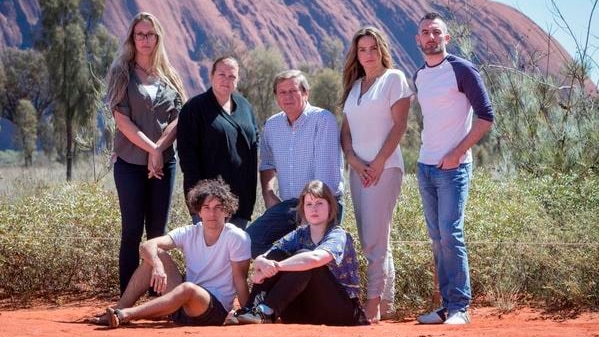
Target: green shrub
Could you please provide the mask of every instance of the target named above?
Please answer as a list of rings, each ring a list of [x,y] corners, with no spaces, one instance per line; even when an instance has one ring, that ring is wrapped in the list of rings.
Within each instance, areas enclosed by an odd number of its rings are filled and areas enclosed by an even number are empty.
[[[466,236],[469,252],[474,305],[492,305],[507,311],[522,302],[543,304],[550,308],[599,308],[599,264],[599,225],[599,178],[594,176],[583,178],[571,175],[544,177],[516,176],[509,178],[496,177],[488,171],[475,171],[471,186],[466,216]],[[47,182],[0,201],[0,298],[12,298],[19,301],[41,296],[49,298],[72,292],[88,292],[90,296],[99,294],[118,295],[118,260],[120,221],[117,197],[113,186],[85,182],[69,184]],[[423,218],[416,178],[410,174],[404,178],[401,198],[395,211],[391,238],[396,270],[396,303],[399,314],[406,315],[424,310],[432,305],[434,267],[430,245]],[[170,216],[169,229],[189,223],[189,216],[178,180]],[[344,227],[351,232],[360,251],[350,194],[348,190],[345,196]],[[365,286],[366,261],[360,253],[361,279]],[[260,214],[264,206],[259,202],[253,217]]]
[[[81,291],[79,290],[105,292],[117,284],[118,274],[115,264],[118,251],[120,220],[115,194],[93,184],[84,183],[56,185],[44,192],[28,195],[8,203],[1,203],[0,208],[0,280],[2,286],[2,297],[27,299],[33,296],[54,296],[64,292]]]

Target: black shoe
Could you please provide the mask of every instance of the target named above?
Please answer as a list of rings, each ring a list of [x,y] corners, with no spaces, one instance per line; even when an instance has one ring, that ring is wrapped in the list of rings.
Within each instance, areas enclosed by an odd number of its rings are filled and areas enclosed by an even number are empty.
[[[255,307],[248,311],[238,315],[236,314],[237,319],[240,324],[253,324],[274,323],[273,315],[268,315],[263,312],[259,307]],[[241,310],[245,308],[239,309]]]

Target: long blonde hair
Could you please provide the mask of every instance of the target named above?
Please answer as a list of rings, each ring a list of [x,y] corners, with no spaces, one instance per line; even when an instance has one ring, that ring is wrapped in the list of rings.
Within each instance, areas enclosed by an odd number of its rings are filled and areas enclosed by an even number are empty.
[[[177,91],[181,97],[182,101],[185,102],[186,98],[182,81],[176,70],[172,67],[165,50],[164,41],[165,35],[161,24],[155,16],[146,12],[140,12],[134,17],[129,26],[126,39],[122,43],[117,56],[112,63],[108,72],[107,79],[107,102],[111,111],[122,100],[126,92],[129,79],[129,65],[135,58],[134,28],[140,21],[146,21],[152,24],[157,34],[157,42],[151,57],[151,67],[147,70],[153,72],[170,87]]]
[[[343,73],[343,93],[340,105],[343,106],[355,81],[359,78],[365,76],[365,71],[363,67],[359,62],[357,55],[358,47],[358,41],[365,36],[371,36],[375,40],[382,57],[382,64],[384,68],[388,69],[393,67],[393,61],[389,51],[388,43],[382,32],[378,29],[372,26],[367,26],[361,28],[354,34],[350,48],[347,53]]]

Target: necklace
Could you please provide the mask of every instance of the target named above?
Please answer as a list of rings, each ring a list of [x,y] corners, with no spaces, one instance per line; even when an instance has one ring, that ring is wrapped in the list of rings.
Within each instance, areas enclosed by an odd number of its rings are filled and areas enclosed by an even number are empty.
[[[145,74],[146,75],[146,79],[145,80],[141,78],[139,79],[144,83],[149,84],[156,83],[158,79],[152,72],[147,69],[144,68],[136,62],[135,61],[134,68],[139,70]]]
[[[140,70],[145,74],[147,75],[145,76],[150,76],[150,72],[148,72],[148,70],[144,68],[136,62],[135,63],[135,68]]]

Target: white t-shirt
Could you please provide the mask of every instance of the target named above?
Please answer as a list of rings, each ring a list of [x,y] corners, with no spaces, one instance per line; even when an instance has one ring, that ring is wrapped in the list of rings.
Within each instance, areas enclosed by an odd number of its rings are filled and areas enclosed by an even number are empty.
[[[356,80],[344,104],[343,110],[347,117],[351,133],[353,150],[361,159],[369,162],[374,160],[384,143],[390,131],[394,124],[391,113],[391,108],[398,100],[411,96],[412,92],[409,87],[404,73],[396,69],[387,69],[382,75],[378,77],[366,93],[360,98],[360,91],[363,78]],[[404,172],[404,164],[399,144],[386,162],[384,168],[399,167]]]
[[[231,310],[236,292],[233,281],[233,275],[231,262],[237,262],[251,259],[251,242],[248,234],[234,225],[226,223],[216,243],[211,246],[206,246],[202,222],[195,225],[191,225],[174,229],[167,234],[173,239],[177,248],[181,249],[184,255],[186,271],[186,281],[199,285],[207,290],[215,296],[227,311]]]
[[[466,136],[470,132],[474,113],[480,118],[492,122],[494,118],[494,113],[483,81],[477,69],[468,61],[453,55],[448,55],[440,64],[431,67],[425,64],[417,71],[414,77],[418,100],[421,107],[424,127],[421,136],[422,142],[418,162],[428,165],[438,165],[446,154],[456,147]],[[468,163],[472,162],[471,148],[460,159],[460,163]]]
[[[151,84],[142,84],[142,85],[150,97],[152,101],[155,101],[159,86],[159,82],[155,82]]]

